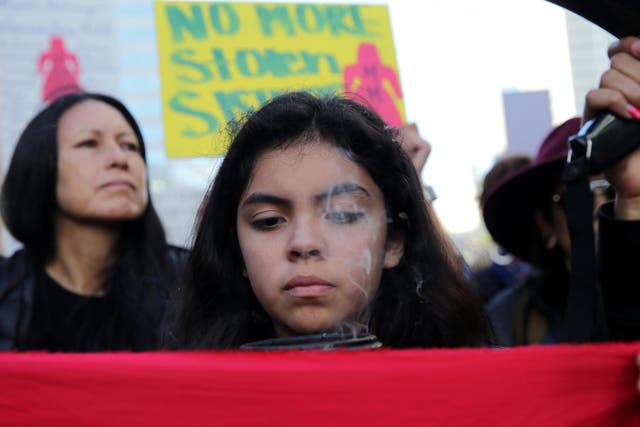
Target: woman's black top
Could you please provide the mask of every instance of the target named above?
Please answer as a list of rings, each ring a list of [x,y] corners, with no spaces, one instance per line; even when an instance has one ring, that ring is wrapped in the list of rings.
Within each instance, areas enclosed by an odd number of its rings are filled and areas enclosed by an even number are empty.
[[[108,293],[103,296],[85,296],[74,293],[64,288],[43,271],[38,276],[38,285],[35,289],[33,315],[29,329],[27,341],[22,349],[27,350],[72,351],[96,351],[105,350],[104,343],[110,343],[117,348],[126,348],[129,342],[129,347],[133,344],[128,336],[128,324],[117,311],[114,296]]]
[[[67,291],[45,274],[43,266],[35,265],[23,248],[9,257],[0,257],[0,350],[95,351],[109,351],[126,350],[143,351],[159,349],[163,319],[172,290],[181,280],[187,254],[185,249],[169,246],[166,264],[156,272],[144,277],[130,277],[119,282],[102,297],[86,297]]]

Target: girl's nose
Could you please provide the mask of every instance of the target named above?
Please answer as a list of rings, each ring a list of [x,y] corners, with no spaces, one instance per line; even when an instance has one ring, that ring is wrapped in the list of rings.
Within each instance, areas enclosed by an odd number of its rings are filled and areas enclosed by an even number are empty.
[[[294,262],[300,260],[304,260],[314,258],[322,258],[324,255],[324,240],[318,223],[310,219],[296,221],[293,225],[294,230],[291,236],[287,250],[287,256],[289,260]]]

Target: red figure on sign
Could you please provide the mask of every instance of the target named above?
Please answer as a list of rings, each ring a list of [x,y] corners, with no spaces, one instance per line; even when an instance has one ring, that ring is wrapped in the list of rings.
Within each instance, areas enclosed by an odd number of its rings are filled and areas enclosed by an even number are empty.
[[[58,36],[52,36],[49,49],[40,56],[38,62],[38,72],[44,76],[44,83],[42,91],[42,100],[49,102],[60,96],[77,91],[81,88],[78,82],[79,72],[79,63],[76,55],[66,50],[63,39]]]
[[[358,48],[358,58],[356,64],[344,67],[344,90],[347,95],[352,94],[355,101],[359,102],[364,99],[368,102],[368,106],[372,108],[392,127],[399,127],[402,123],[401,117],[392,98],[383,84],[387,80],[391,86],[397,98],[401,98],[402,94],[398,78],[394,69],[381,63],[376,46],[371,43],[361,43]],[[359,78],[359,83],[354,91],[353,88]]]

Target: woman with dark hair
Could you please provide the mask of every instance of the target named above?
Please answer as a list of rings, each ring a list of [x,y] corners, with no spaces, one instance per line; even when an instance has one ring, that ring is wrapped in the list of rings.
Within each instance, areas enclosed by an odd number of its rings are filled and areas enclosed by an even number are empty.
[[[148,190],[144,140],[135,119],[121,102],[109,96],[90,93],[74,93],[55,100],[31,120],[18,140],[2,189],[1,200],[2,215],[10,233],[25,246],[10,257],[0,260],[0,349],[40,349],[56,351],[141,350],[157,348],[161,321],[170,289],[181,273],[185,251],[167,245],[163,228],[152,204]]]
[[[528,263],[533,267],[525,280],[498,293],[487,305],[487,312],[492,322],[499,344],[505,346],[524,345],[542,343],[550,344],[562,341],[570,270],[570,238],[563,201],[564,189],[561,177],[568,153],[567,139],[578,132],[580,127],[580,118],[574,117],[554,128],[544,139],[533,162],[506,175],[482,196],[483,217],[488,230],[495,241],[505,250]],[[593,211],[594,228],[597,208],[612,197],[607,181],[595,178],[590,186],[594,196]]]
[[[301,91],[277,97],[246,118],[234,136],[225,159],[211,187],[188,264],[176,320],[166,336],[171,347],[233,349],[249,342],[335,332],[353,334],[368,332],[376,335],[383,345],[391,347],[447,347],[487,345],[491,335],[480,304],[464,282],[461,263],[425,200],[416,170],[393,137],[394,133],[373,111],[342,97],[319,98]]]
[[[609,48],[610,67],[602,74],[598,88],[592,90],[587,94],[583,119],[585,123],[608,111],[614,114],[634,130],[635,149],[615,164],[605,170],[605,176],[615,189],[615,200],[602,206],[598,212],[599,227],[598,240],[598,272],[608,336],[609,340],[640,340],[640,292],[638,266],[638,254],[640,250],[640,154],[638,133],[640,117],[640,37],[625,37],[614,43]],[[612,144],[620,143],[611,136],[606,143]]]

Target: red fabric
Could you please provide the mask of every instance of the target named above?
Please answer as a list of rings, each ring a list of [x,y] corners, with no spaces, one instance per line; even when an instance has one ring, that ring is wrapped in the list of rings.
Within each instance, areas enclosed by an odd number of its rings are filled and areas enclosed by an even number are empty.
[[[634,358],[640,347],[639,342],[626,344],[534,347],[497,350],[391,350],[319,352],[240,352],[60,354],[20,353],[0,353],[0,425],[41,426],[73,425],[94,426],[128,425],[139,426],[217,425],[234,426],[294,425],[299,426],[411,426],[640,426],[640,399],[636,390],[638,374]]]

